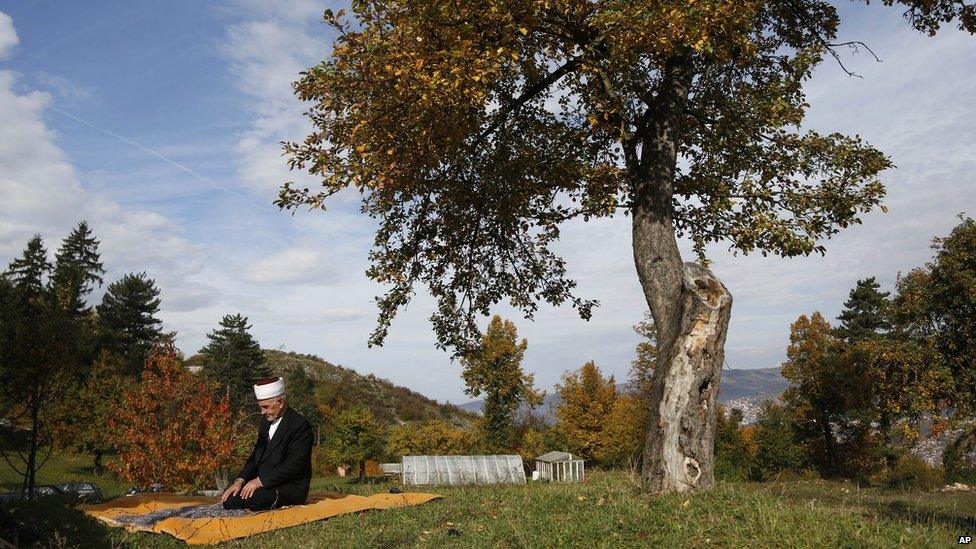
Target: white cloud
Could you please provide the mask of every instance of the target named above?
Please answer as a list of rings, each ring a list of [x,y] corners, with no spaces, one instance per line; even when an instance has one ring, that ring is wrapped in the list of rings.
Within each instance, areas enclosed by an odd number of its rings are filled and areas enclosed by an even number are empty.
[[[324,27],[319,20],[326,3],[309,1],[289,2],[264,5],[258,10],[251,0],[235,3],[239,8],[234,13],[247,13],[252,19],[230,25],[220,51],[231,63],[233,73],[241,90],[254,99],[250,106],[256,117],[250,129],[242,135],[238,143],[240,163],[239,175],[246,184],[266,194],[275,190],[288,180],[312,181],[300,172],[290,172],[282,156],[280,142],[284,140],[300,140],[312,129],[302,114],[305,107],[294,97],[292,86],[300,72],[320,61],[329,46]]]
[[[334,269],[328,264],[320,251],[307,248],[290,248],[282,251],[260,260],[248,267],[244,274],[244,278],[249,281],[259,283],[285,284],[321,282],[328,281],[333,277]]]
[[[49,73],[45,71],[37,71],[34,75],[35,80],[42,86],[50,89],[66,100],[74,102],[79,102],[88,100],[93,97],[93,93],[91,89],[79,84],[59,75]]]
[[[0,143],[0,254],[8,257],[19,252],[26,240],[35,232],[46,234],[63,230],[70,221],[63,218],[66,212],[75,211],[85,195],[77,181],[77,174],[64,153],[54,142],[55,136],[42,119],[43,110],[50,102],[50,94],[35,91],[19,94],[15,89],[19,80],[17,74],[9,70],[0,70]]]
[[[14,27],[12,18],[4,12],[0,12],[0,59],[4,59],[9,56],[10,52],[18,45],[19,39]]]

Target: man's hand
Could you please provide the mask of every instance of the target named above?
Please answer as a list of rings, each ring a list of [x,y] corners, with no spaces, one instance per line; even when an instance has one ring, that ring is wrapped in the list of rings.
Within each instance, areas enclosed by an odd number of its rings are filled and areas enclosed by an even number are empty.
[[[223,503],[229,498],[235,496],[239,492],[244,485],[243,479],[236,479],[223,493],[221,497],[221,503]]]
[[[245,499],[249,499],[254,493],[257,489],[263,487],[263,485],[259,477],[256,477],[243,486],[241,492],[241,498]]]

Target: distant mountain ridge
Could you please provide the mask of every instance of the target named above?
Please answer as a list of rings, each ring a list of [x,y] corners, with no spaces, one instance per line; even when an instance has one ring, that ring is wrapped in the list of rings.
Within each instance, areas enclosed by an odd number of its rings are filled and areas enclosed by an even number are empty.
[[[782,377],[780,366],[771,368],[741,369],[722,370],[718,402],[740,401],[744,399],[752,399],[777,398],[789,385],[789,381]],[[554,411],[560,400],[553,390],[547,391],[547,393],[541,406],[534,411],[549,421],[554,421]],[[483,404],[483,400],[477,400],[459,405],[459,407],[470,412],[480,414]],[[624,393],[630,392],[630,386],[626,383],[617,384],[617,392]]]

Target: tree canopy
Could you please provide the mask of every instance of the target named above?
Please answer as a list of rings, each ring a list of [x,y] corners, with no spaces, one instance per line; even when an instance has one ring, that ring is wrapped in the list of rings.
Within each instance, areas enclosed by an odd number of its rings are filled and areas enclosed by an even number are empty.
[[[513,447],[516,415],[521,405],[536,406],[540,404],[544,395],[533,387],[533,375],[524,373],[521,364],[527,345],[526,339],[517,342],[517,329],[513,323],[496,314],[488,326],[479,349],[462,357],[462,377],[466,383],[465,393],[473,397],[484,396],[484,423],[483,428],[485,442],[494,454]]]
[[[393,287],[380,302],[380,324],[371,341],[381,343],[394,311],[408,301],[413,284],[423,282],[440,301],[434,321],[441,344],[458,344],[456,325],[476,339],[471,310],[487,314],[490,306],[505,297],[530,315],[539,299],[557,303],[570,299],[585,317],[596,302],[575,297],[562,260],[549,249],[561,222],[574,217],[606,216],[633,207],[640,181],[654,165],[659,133],[670,130],[681,168],[675,168],[672,189],[674,230],[693,240],[701,253],[706,243],[725,241],[734,249],[792,256],[825,251],[817,241],[858,220],[858,215],[877,206],[885,192],[876,174],[892,165],[886,156],[857,137],[801,130],[807,103],[801,86],[825,55],[838,55],[836,8],[825,2],[632,3],[612,1],[393,2],[354,2],[350,18],[326,11],[326,21],[340,33],[330,58],[303,73],[295,88],[316,127],[305,141],[285,146],[292,164],[322,178],[321,191],[284,186],[278,203],[283,207],[324,206],[327,197],[349,186],[363,193],[364,211],[381,220],[370,276]],[[918,28],[935,31],[940,21],[972,12],[960,3],[942,1],[939,6],[910,4],[908,14]],[[660,128],[659,116],[677,106],[674,128]],[[668,97],[677,79],[687,90],[682,100]]]

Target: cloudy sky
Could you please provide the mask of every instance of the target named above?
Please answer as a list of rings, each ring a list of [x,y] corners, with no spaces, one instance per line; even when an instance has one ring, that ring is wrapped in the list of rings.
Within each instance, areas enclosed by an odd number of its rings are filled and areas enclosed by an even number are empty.
[[[9,263],[33,233],[41,233],[52,251],[78,220],[87,219],[100,239],[109,282],[127,272],[148,271],[162,289],[162,319],[188,355],[198,350],[224,313],[247,314],[262,346],[318,355],[363,373],[373,373],[441,400],[465,402],[458,366],[437,350],[427,320],[434,303],[422,292],[395,322],[385,347],[368,349],[365,343],[376,319],[373,298],[384,290],[364,277],[375,223],[359,215],[356,195],[341,196],[327,213],[288,215],[271,205],[281,182],[302,177],[288,171],[280,155],[280,140],[302,138],[308,128],[289,86],[300,71],[327,56],[332,38],[319,19],[323,9],[342,5],[311,0],[199,2],[69,2],[0,0],[0,265]],[[840,39],[866,41],[884,62],[861,53],[844,61],[864,78],[850,78],[834,63],[823,63],[808,86],[809,128],[858,134],[891,155],[898,169],[884,173],[889,214],[875,213],[829,242],[827,256],[793,259],[732,256],[723,248],[711,249],[715,269],[736,297],[726,352],[732,368],[771,367],[783,361],[789,325],[798,315],[818,310],[833,318],[857,279],[874,275],[889,289],[898,273],[929,260],[931,237],[949,232],[959,212],[976,209],[976,38],[950,28],[933,39],[913,32],[895,9],[843,2]],[[568,225],[558,246],[579,284],[580,295],[602,301],[590,322],[581,321],[569,308],[542,307],[533,323],[513,317],[529,343],[524,364],[542,388],[551,388],[563,372],[592,359],[605,371],[625,379],[637,339],[631,328],[645,309],[632,261],[629,218]]]

